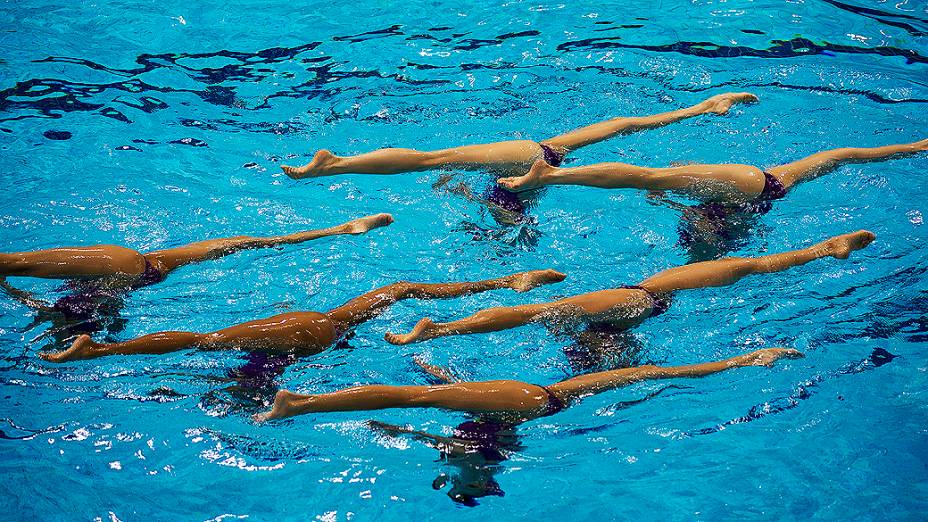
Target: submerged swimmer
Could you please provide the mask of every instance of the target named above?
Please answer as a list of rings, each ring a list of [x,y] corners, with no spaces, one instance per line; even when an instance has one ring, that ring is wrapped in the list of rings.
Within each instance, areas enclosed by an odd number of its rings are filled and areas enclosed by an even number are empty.
[[[485,309],[466,318],[446,323],[436,323],[425,317],[407,334],[386,333],[386,340],[394,344],[408,344],[444,336],[491,332],[510,329],[537,322],[545,323],[551,329],[586,324],[592,327],[610,329],[615,331],[628,329],[638,325],[646,319],[661,314],[670,307],[672,293],[680,290],[731,285],[748,275],[778,272],[825,257],[844,259],[853,251],[866,247],[876,238],[874,234],[864,230],[834,237],[804,249],[754,258],[729,258],[692,264],[668,269],[645,280],[639,284],[578,295],[551,302],[516,306]]]
[[[721,257],[744,242],[756,222],[756,218],[770,210],[773,201],[783,198],[796,184],[827,173],[844,164],[880,161],[899,156],[919,153],[928,149],[928,139],[916,142],[872,148],[843,148],[821,152],[797,161],[763,170],[753,166],[736,164],[694,164],[664,168],[650,168],[621,163],[605,163],[567,168],[557,168],[538,160],[526,175],[498,179],[499,186],[511,191],[533,190],[551,185],[578,185],[612,189],[630,188],[658,193],[668,192],[701,201],[695,206],[686,206],[664,199],[666,203],[681,210],[683,219],[679,228],[679,245],[688,249],[691,262]]]
[[[478,170],[515,171],[525,172],[536,160],[542,160],[552,166],[560,166],[568,153],[615,136],[661,126],[699,115],[708,113],[725,114],[733,104],[756,101],[757,97],[749,93],[727,93],[712,97],[691,107],[650,116],[616,118],[591,125],[539,142],[528,140],[517,140],[465,146],[433,151],[423,151],[399,148],[387,148],[355,156],[338,157],[327,150],[319,150],[310,163],[300,167],[282,166],[283,171],[289,176],[296,179],[354,173],[359,174],[394,174],[423,171],[449,167]]]
[[[395,283],[360,296],[339,307],[325,313],[313,312],[301,312],[287,313],[244,323],[209,333],[173,331],[155,333],[124,342],[105,344],[93,342],[88,335],[81,335],[68,350],[39,354],[43,359],[54,362],[88,359],[112,355],[161,354],[191,348],[206,350],[231,349],[253,350],[304,355],[311,355],[325,350],[356,326],[374,317],[385,308],[403,299],[436,299],[456,297],[498,289],[507,288],[520,292],[528,291],[538,286],[563,280],[565,276],[553,270],[538,270],[514,274],[494,279],[474,282],[428,284],[404,282]]]
[[[255,420],[264,421],[317,412],[377,410],[392,408],[440,408],[448,410],[469,412],[493,417],[502,423],[517,423],[558,413],[579,399],[641,381],[689,377],[701,377],[734,368],[750,366],[769,366],[782,357],[801,357],[801,353],[793,349],[771,348],[744,354],[720,361],[674,367],[644,366],[581,375],[551,385],[543,386],[512,380],[502,380],[479,382],[463,382],[425,386],[397,386],[377,385],[359,386],[319,395],[302,395],[283,390],[277,393],[273,407],[270,411],[254,416]]]
[[[39,312],[40,319],[53,322],[72,333],[91,333],[101,330],[100,322],[108,317],[118,313],[124,295],[129,291],[163,281],[170,272],[185,265],[222,257],[242,250],[274,247],[279,245],[294,244],[330,236],[347,234],[356,235],[391,224],[394,219],[388,214],[378,214],[357,219],[330,228],[300,232],[283,236],[261,237],[242,236],[202,241],[178,247],[144,253],[125,247],[110,245],[57,248],[30,252],[0,253],[0,286],[7,294]],[[22,290],[14,288],[4,280],[9,276],[19,276],[70,280],[66,286],[70,292],[53,303],[47,303]]]
[[[700,200],[707,209],[720,214],[727,212],[749,212],[760,213],[768,211],[772,201],[784,197],[791,188],[798,183],[825,174],[846,163],[881,161],[896,156],[914,154],[928,150],[928,139],[912,143],[869,148],[842,148],[817,153],[797,161],[763,170],[753,166],[736,164],[694,164],[665,168],[651,168],[622,163],[604,163],[560,169],[543,161],[536,161],[528,173],[522,176],[502,178],[497,181],[503,187],[512,191],[530,190],[550,185],[579,185],[611,189],[627,188],[651,191],[666,191]]]

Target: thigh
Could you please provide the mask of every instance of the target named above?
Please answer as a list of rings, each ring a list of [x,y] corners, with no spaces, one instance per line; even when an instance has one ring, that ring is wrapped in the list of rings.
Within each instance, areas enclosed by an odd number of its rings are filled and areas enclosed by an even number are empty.
[[[428,387],[428,392],[419,394],[414,403],[421,405],[445,408],[462,411],[485,412],[535,412],[547,406],[547,394],[541,387],[519,381],[505,380],[481,382],[466,382]]]
[[[625,329],[633,327],[648,317],[654,305],[645,291],[638,289],[627,289],[621,288],[599,291],[572,297],[559,302],[564,307],[574,308],[587,322],[596,323],[606,323],[617,329]]]
[[[244,348],[253,348],[287,352],[317,352],[326,348],[335,341],[336,333],[331,321],[323,314],[315,312],[297,312],[283,314],[239,324],[209,334],[209,343],[227,345]]]
[[[529,166],[536,160],[541,158],[542,152],[538,143],[528,140],[516,140],[466,146],[437,151],[443,162],[462,165],[507,167],[516,166]]]
[[[8,254],[3,257],[4,263],[10,270],[10,275],[19,275],[35,277],[60,278],[100,277],[123,274],[135,276],[143,273],[145,269],[145,261],[140,253],[132,249],[114,245],[98,245],[85,247],[65,247],[46,250]]]
[[[199,262],[211,259],[217,258],[242,244],[243,240],[248,239],[248,236],[237,236],[235,237],[207,240],[191,243],[183,246],[149,252],[144,255],[164,274],[186,264]]]
[[[762,194],[765,184],[765,177],[760,169],[749,165],[733,164],[695,164],[678,167],[655,169],[654,179],[658,184],[660,189],[683,191],[695,197],[711,200],[752,199]]]

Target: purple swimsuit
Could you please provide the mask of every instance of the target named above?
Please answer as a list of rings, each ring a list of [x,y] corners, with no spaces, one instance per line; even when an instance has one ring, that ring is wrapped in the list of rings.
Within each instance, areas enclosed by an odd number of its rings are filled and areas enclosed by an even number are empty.
[[[99,323],[99,318],[115,315],[122,306],[123,291],[107,288],[94,281],[71,280],[65,283],[61,289],[71,291],[60,298],[52,305],[52,309],[62,314],[67,321],[74,323],[81,333],[92,333],[100,330],[104,327]],[[139,288],[163,281],[164,275],[145,258],[145,269],[136,282],[132,284],[132,289]]]
[[[558,152],[550,146],[543,144],[539,144],[541,148],[543,153],[543,157],[546,162],[553,167],[559,167],[565,159],[565,154]]]
[[[618,288],[628,289],[643,290],[649,297],[653,303],[650,317],[655,317],[662,314],[668,310],[672,302],[670,295],[660,296],[638,285],[623,285]]]
[[[526,210],[525,204],[521,198],[515,193],[507,190],[494,183],[484,192],[484,199],[498,206],[503,209],[516,214],[524,215]],[[565,155],[558,152],[550,146],[539,143],[545,162],[554,167],[560,166],[565,159]]]
[[[752,200],[744,203],[730,204],[715,202],[707,202],[691,207],[708,221],[705,225],[711,226],[714,233],[726,240],[731,240],[726,234],[728,227],[724,221],[734,214],[763,214],[772,209],[772,201],[783,198],[788,191],[778,178],[764,170],[765,183],[762,193]],[[679,245],[693,245],[697,241],[692,233],[684,228],[679,228]]]

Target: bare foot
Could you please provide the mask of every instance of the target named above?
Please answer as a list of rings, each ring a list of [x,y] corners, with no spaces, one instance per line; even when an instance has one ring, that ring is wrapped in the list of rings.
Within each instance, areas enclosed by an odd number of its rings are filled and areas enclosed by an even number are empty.
[[[365,233],[373,229],[390,225],[394,220],[391,214],[386,213],[382,213],[353,220],[346,223],[348,233],[357,235]]]
[[[851,252],[862,249],[870,244],[876,237],[872,232],[865,230],[861,230],[856,232],[833,237],[821,243],[827,254],[838,259],[847,259]]]
[[[788,348],[770,348],[768,349],[762,349],[745,355],[745,364],[756,366],[772,366],[774,362],[782,358],[801,358],[805,355],[797,350]]]
[[[296,414],[293,408],[294,403],[300,396],[292,392],[285,390],[281,390],[276,393],[272,409],[269,411],[253,415],[252,419],[257,422],[264,422],[270,420],[283,418],[292,416]]]
[[[545,160],[536,160],[527,174],[520,176],[499,178],[497,181],[498,184],[509,191],[516,192],[533,189],[544,185],[542,178],[558,169],[550,165]]]
[[[512,278],[511,288],[517,292],[525,292],[542,285],[563,281],[566,277],[566,275],[552,269],[547,269],[543,270],[536,270],[515,274]]]
[[[749,103],[758,101],[757,96],[746,92],[738,93],[726,93],[714,96],[708,99],[703,102],[707,112],[713,112],[717,114],[723,115],[727,113],[732,105],[736,103]]]
[[[317,177],[331,174],[331,167],[339,158],[327,150],[322,149],[316,152],[312,161],[300,167],[294,167],[283,165],[281,167],[284,173],[294,179],[302,179],[308,177]]]
[[[433,337],[438,326],[429,318],[424,318],[418,322],[410,333],[406,334],[399,334],[387,333],[384,339],[392,344],[401,345],[409,344],[415,342],[427,340]]]
[[[914,146],[916,150],[923,151],[928,151],[928,139],[924,139],[913,143]]]
[[[90,359],[99,356],[93,352],[99,345],[94,343],[89,335],[83,334],[76,339],[68,349],[56,352],[51,352],[39,353],[38,356],[46,361],[58,363],[76,360]]]

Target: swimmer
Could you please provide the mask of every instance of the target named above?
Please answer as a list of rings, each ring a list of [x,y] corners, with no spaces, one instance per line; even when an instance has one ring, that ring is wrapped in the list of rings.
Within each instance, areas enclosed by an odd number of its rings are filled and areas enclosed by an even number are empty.
[[[636,117],[620,117],[594,124],[539,142],[528,140],[517,140],[466,146],[434,151],[425,151],[397,148],[387,148],[355,156],[339,157],[326,150],[316,152],[311,162],[301,167],[282,166],[282,170],[291,178],[298,179],[354,173],[359,174],[394,174],[424,171],[448,167],[476,170],[491,170],[509,172],[525,172],[537,159],[555,167],[563,162],[567,154],[578,149],[619,135],[662,126],[695,116],[712,113],[722,115],[727,113],[733,104],[757,101],[757,97],[749,93],[727,93],[714,96],[690,107],[650,116]]]
[[[634,286],[627,286],[578,295],[547,303],[485,309],[466,318],[446,323],[436,323],[425,317],[407,334],[386,333],[386,340],[394,344],[403,345],[444,336],[491,332],[515,328],[533,323],[543,323],[552,329],[567,325],[587,326],[618,331],[635,327],[646,319],[659,315],[670,307],[672,292],[680,290],[731,285],[748,275],[779,272],[826,256],[845,260],[852,252],[868,246],[876,238],[872,232],[863,230],[834,237],[804,249],[754,258],[727,258],[671,268],[655,275]]]
[[[79,336],[68,350],[38,354],[45,360],[55,362],[89,359],[112,355],[161,354],[192,348],[204,350],[236,349],[265,351],[275,353],[310,355],[323,351],[341,338],[353,328],[374,317],[385,308],[403,299],[437,299],[457,297],[498,289],[508,288],[518,292],[524,292],[539,286],[562,281],[566,276],[553,270],[535,270],[477,282],[443,283],[439,284],[399,282],[372,291],[326,313],[312,312],[286,313],[240,324],[209,333],[173,331],[155,333],[124,342],[106,344],[94,342],[88,335]]]
[[[769,366],[782,357],[802,357],[801,353],[793,349],[771,348],[744,354],[720,361],[674,367],[644,366],[581,375],[551,385],[543,386],[512,380],[503,380],[420,386],[397,386],[375,385],[353,387],[325,394],[303,395],[283,390],[277,393],[272,410],[253,416],[259,422],[316,412],[359,411],[399,408],[437,408],[488,415],[510,422],[521,422],[558,413],[579,399],[642,381],[650,380],[705,376],[734,368],[750,366]]]
[[[37,251],[13,253],[0,253],[0,289],[21,303],[38,311],[42,319],[70,325],[69,332],[82,333],[99,331],[101,316],[117,315],[125,292],[163,281],[169,273],[182,266],[222,257],[242,250],[273,247],[288,244],[295,244],[330,236],[347,234],[358,235],[391,224],[394,218],[388,214],[378,214],[353,220],[330,228],[300,232],[288,235],[267,237],[242,236],[202,241],[178,247],[144,253],[123,246],[107,245],[57,248]],[[9,276],[16,276],[70,280],[67,287],[71,292],[53,304],[45,302],[22,290],[15,288],[4,279]]]
[[[766,212],[770,207],[770,202],[782,198],[796,184],[827,173],[844,164],[880,161],[899,156],[914,154],[928,150],[928,139],[912,143],[869,148],[842,148],[817,153],[797,161],[763,170],[753,166],[736,164],[695,164],[665,168],[651,168],[622,163],[604,163],[566,168],[560,168],[542,161],[536,161],[526,175],[498,179],[499,185],[510,191],[524,191],[551,185],[579,185],[610,189],[628,188],[658,192],[669,192],[696,199],[708,204],[719,206],[714,213],[722,213],[726,210],[733,211]]]

